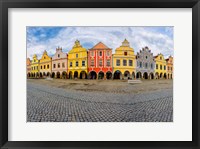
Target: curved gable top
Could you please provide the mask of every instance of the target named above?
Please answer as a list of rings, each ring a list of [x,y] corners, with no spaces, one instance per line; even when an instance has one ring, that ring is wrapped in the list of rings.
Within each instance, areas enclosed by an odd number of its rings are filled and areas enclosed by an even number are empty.
[[[62,51],[62,48],[56,48],[56,52],[52,58],[52,60],[64,58],[67,58],[67,54]]]
[[[80,43],[80,41],[76,40],[74,45],[72,49],[68,52],[68,54],[82,52],[87,52],[87,49],[82,47]]]

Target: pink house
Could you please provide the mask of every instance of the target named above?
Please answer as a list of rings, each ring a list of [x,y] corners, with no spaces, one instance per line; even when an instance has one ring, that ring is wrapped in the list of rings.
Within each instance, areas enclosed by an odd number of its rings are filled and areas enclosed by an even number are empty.
[[[52,58],[52,78],[65,78],[66,80],[67,76],[67,54],[62,52],[62,48],[58,47],[57,49],[56,47],[56,52],[54,56]]]

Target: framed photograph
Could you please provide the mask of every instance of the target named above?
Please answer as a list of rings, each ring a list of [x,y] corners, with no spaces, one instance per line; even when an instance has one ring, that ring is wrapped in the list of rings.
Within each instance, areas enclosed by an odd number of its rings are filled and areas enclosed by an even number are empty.
[[[117,0],[100,1],[80,0],[76,1],[64,0],[1,0],[0,7],[1,14],[0,29],[1,34],[0,43],[0,83],[0,145],[1,149],[18,148],[150,148],[186,148],[191,149],[199,148],[199,97],[198,93],[199,79],[198,75],[199,67],[199,15],[200,3],[196,0],[175,0],[169,1],[165,0],[135,1],[137,0],[125,1]]]

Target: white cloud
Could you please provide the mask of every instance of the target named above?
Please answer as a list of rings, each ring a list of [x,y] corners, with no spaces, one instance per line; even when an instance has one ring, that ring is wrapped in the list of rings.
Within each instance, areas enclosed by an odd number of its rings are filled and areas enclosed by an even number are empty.
[[[172,55],[174,50],[173,46],[173,38],[169,36],[173,35],[173,27],[166,27],[164,32],[153,31],[147,27],[68,27],[61,30],[55,37],[45,40],[40,41],[34,36],[28,36],[27,51],[27,56],[32,58],[33,54],[38,54],[39,59],[45,49],[51,55],[55,54],[55,50],[58,46],[62,47],[64,52],[68,52],[73,46],[76,39],[80,40],[81,44],[86,44],[91,43],[89,44],[94,45],[101,41],[109,47],[113,49],[113,54],[116,48],[120,46],[122,41],[126,38],[130,43],[131,47],[133,47],[135,51],[135,55],[142,47],[148,46],[152,51],[154,55],[159,53],[163,53],[165,57]],[[44,33],[39,36],[46,37]],[[87,48],[93,48],[92,47]]]

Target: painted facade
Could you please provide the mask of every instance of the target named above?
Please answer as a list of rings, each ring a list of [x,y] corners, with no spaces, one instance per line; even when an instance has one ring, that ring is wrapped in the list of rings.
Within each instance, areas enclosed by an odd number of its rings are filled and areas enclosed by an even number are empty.
[[[172,56],[168,56],[170,57],[166,59],[167,67],[167,78],[169,79],[173,79],[173,57]]]
[[[27,77],[31,77],[31,62],[30,58],[27,58],[26,62],[27,66]]]
[[[89,49],[88,54],[88,67],[89,79],[112,79],[112,49],[107,47],[106,45],[101,42],[100,42],[93,47],[94,48]]]
[[[61,78],[65,79],[68,78],[67,71],[68,66],[66,65],[68,65],[67,60],[67,54],[62,51],[62,48],[58,47],[57,49],[56,47],[56,52],[54,56],[52,58],[52,77],[55,78]]]
[[[155,63],[155,79],[158,79],[167,78],[167,67],[166,69],[167,65],[166,67],[166,61],[163,55],[164,54],[159,53],[161,54],[158,54],[158,55],[154,57]]]
[[[34,77],[39,77],[39,61],[36,54],[33,55],[33,60],[31,62],[31,76]]]
[[[154,73],[155,63],[153,55],[153,53],[151,53],[151,51],[148,47],[144,47],[143,49],[138,52],[137,53],[136,60],[137,64],[136,71],[136,78],[150,79],[154,79],[154,75],[155,75]]]
[[[80,42],[77,40],[76,40],[74,45],[72,49],[69,51],[68,56],[68,70],[69,78],[71,79],[75,78],[86,79],[87,77],[88,70],[87,65],[87,50],[81,46]]]
[[[126,79],[130,78],[133,79],[135,78],[136,66],[136,57],[134,53],[134,49],[130,47],[130,46],[129,42],[125,39],[120,47],[115,50],[115,54],[113,54],[113,78],[116,79]]]
[[[46,50],[43,52],[43,54],[39,62],[39,65],[40,69],[39,67],[40,71],[40,77],[50,77],[51,72],[52,68],[51,70],[52,64],[52,62],[51,57],[49,57]]]

